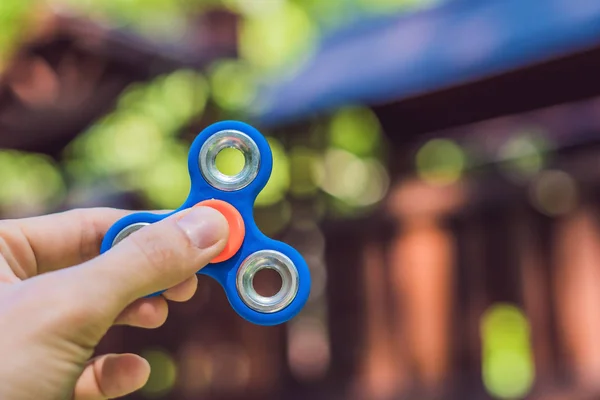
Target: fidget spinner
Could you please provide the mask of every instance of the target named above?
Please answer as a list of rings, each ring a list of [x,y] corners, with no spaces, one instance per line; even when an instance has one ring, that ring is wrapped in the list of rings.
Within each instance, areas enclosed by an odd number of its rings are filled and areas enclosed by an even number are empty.
[[[145,226],[161,220],[177,212],[199,205],[215,208],[226,217],[230,230],[230,237],[223,251],[198,273],[212,277],[222,286],[233,309],[243,318],[257,325],[277,325],[290,320],[302,309],[310,293],[310,274],[305,260],[293,247],[268,237],[259,230],[253,218],[253,206],[256,198],[269,179],[272,169],[272,154],[268,142],[260,132],[247,124],[235,121],[222,121],[205,128],[192,143],[188,157],[188,168],[191,181],[190,193],[183,205],[171,213],[161,215],[145,212],[132,214],[119,220],[108,230],[101,247],[101,253],[108,251],[131,234]],[[223,174],[216,166],[216,158],[219,152],[227,148],[235,148],[243,154],[245,163],[240,172],[232,176]],[[253,280],[257,273],[264,269],[273,269],[281,276],[281,288],[275,295],[267,297],[258,294],[254,287]],[[150,296],[159,295],[163,291]]]

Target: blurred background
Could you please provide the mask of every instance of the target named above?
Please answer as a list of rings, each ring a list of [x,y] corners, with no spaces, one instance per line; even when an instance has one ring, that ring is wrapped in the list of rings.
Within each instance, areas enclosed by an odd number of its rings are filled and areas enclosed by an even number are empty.
[[[309,263],[313,278],[311,299],[300,315],[281,327],[261,327],[248,324],[232,311],[220,286],[201,275],[198,292],[190,303],[173,305],[168,323],[154,331],[116,327],[99,347],[98,352],[136,352],[148,358],[154,370],[147,386],[130,399],[368,399],[501,399],[578,400],[600,398],[600,1],[594,0],[0,0],[0,214],[3,218],[31,216],[78,207],[106,206],[136,209],[178,208],[188,194],[187,151],[192,139],[208,124],[228,118],[250,122],[268,136],[274,156],[274,171],[255,206],[255,217],[264,233],[298,247]],[[218,161],[224,173],[239,167],[239,156],[225,151]],[[274,290],[278,277],[258,277],[261,290]]]

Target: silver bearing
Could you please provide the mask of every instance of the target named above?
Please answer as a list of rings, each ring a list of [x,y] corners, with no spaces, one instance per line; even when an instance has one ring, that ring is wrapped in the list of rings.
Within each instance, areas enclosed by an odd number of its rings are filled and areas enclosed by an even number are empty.
[[[281,310],[288,306],[295,298],[298,290],[299,283],[298,272],[293,262],[286,256],[279,252],[271,250],[262,250],[252,254],[245,259],[238,270],[236,281],[237,290],[242,300],[247,306],[256,311],[264,313],[273,313]],[[268,297],[259,295],[254,288],[253,281],[256,273],[264,269],[272,269],[279,273],[281,280],[281,288],[275,295]]]
[[[113,247],[117,244],[136,231],[140,229],[145,226],[149,225],[149,223],[143,222],[138,222],[140,223],[136,223],[129,225],[121,230],[116,236],[113,241],[111,247]]]
[[[260,153],[257,144],[247,135],[239,131],[233,130],[224,130],[217,133],[208,138],[201,148],[198,161],[202,175],[211,186],[224,191],[234,191],[242,189],[251,183],[257,176],[260,164]],[[216,158],[219,152],[226,148],[233,148],[238,150],[244,155],[244,166],[238,174],[232,176],[224,174],[217,169],[216,162]]]

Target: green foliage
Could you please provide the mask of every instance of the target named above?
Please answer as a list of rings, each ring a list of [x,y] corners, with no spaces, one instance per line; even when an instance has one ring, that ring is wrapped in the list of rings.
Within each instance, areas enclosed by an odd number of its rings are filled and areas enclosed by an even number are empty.
[[[0,155],[0,175],[2,179],[2,190],[0,190],[0,206],[11,208],[23,206],[29,206],[35,208],[42,207],[46,205],[56,205],[63,197],[65,193],[65,184],[56,164],[48,157],[38,154],[7,150],[1,150]]]
[[[520,309],[510,304],[494,304],[483,316],[481,322],[482,356],[482,368],[483,380],[487,390],[494,398],[503,399],[519,399],[525,397],[531,389],[535,375],[535,369],[532,354],[529,323],[526,317]]]
[[[397,12],[401,11],[408,12],[416,11],[420,9],[430,7],[441,2],[441,0],[358,0],[362,6],[363,9],[368,12],[382,13]]]
[[[295,3],[283,2],[281,6],[269,9],[264,12],[247,16],[242,22],[239,39],[239,49],[242,57],[259,68],[268,69],[280,69],[284,67],[289,70],[294,68],[293,63],[297,64],[308,55],[315,46],[318,35],[317,28],[304,8]]]
[[[314,196],[318,189],[320,154],[312,149],[298,146],[294,148],[290,151],[291,180],[291,192],[298,197],[307,197]]]
[[[285,197],[290,185],[290,173],[289,160],[284,147],[279,141],[273,138],[267,138],[272,151],[273,159],[273,167],[271,177],[264,189],[259,193],[255,204],[260,207],[263,206],[270,206],[280,201]]]
[[[119,99],[116,110],[98,121],[71,144],[66,153],[67,170],[75,181],[103,178],[118,178],[117,183],[127,188],[140,190],[156,207],[173,208],[181,204],[189,190],[189,182],[187,170],[187,144],[181,142],[178,137],[181,131],[203,112],[208,98],[208,85],[203,76],[193,71],[181,70],[164,75],[147,84],[136,84],[127,89]]]
[[[271,80],[274,73],[292,75],[312,53],[324,31],[361,18],[365,13],[414,8],[426,0],[185,0],[0,0],[0,69],[24,37],[28,20],[37,15],[33,4],[51,4],[113,27],[124,27],[156,41],[175,42],[185,35],[192,19],[210,7],[225,7],[240,14],[239,45],[240,59],[217,60],[205,74],[184,69],[160,76],[150,82],[131,85],[121,94],[113,111],[98,120],[70,144],[64,154],[62,166],[71,183],[92,185],[99,180],[107,180],[124,189],[140,191],[154,208],[171,208],[180,205],[189,189],[187,158],[189,144],[180,139],[181,133],[201,117],[209,101],[218,108],[217,114],[242,119],[244,114],[259,103],[257,89],[261,80]],[[271,179],[258,197],[256,205],[264,208],[283,207],[289,192],[296,197],[318,199],[322,192],[328,193],[336,209],[347,209],[349,215],[360,209],[366,209],[381,199],[387,190],[388,178],[381,162],[384,146],[379,121],[368,108],[350,107],[341,110],[320,126],[317,142],[308,132],[304,141],[284,144],[269,137],[275,162]],[[39,171],[51,185],[37,185],[37,178],[27,178],[28,185],[38,186],[35,196],[46,201],[64,190],[59,166],[50,164]],[[233,170],[240,162],[230,155],[220,162],[225,170]],[[9,185],[12,198],[21,198],[23,193],[16,181]],[[7,174],[18,172],[9,169]]]
[[[0,40],[0,72],[3,66],[8,60],[13,51],[18,47],[28,26],[27,22],[31,15],[30,10],[35,1],[31,0],[0,0],[0,25],[1,29]]]
[[[213,98],[216,103],[224,109],[240,112],[250,107],[256,96],[257,75],[250,64],[242,60],[219,60],[213,64],[209,72],[209,79]]]
[[[376,116],[370,109],[362,107],[353,107],[340,110],[333,116],[330,126],[329,136],[331,145],[344,150],[361,157],[371,156],[376,154],[381,143],[381,130],[379,122]]]
[[[180,39],[185,32],[188,15],[196,10],[210,4],[205,0],[190,0],[186,1],[164,0],[60,0],[60,4],[65,2],[69,9],[74,10],[84,15],[91,16],[97,20],[108,21],[111,25],[125,27],[132,29],[143,35],[159,41],[174,41]],[[51,0],[51,2],[58,4],[59,0]]]

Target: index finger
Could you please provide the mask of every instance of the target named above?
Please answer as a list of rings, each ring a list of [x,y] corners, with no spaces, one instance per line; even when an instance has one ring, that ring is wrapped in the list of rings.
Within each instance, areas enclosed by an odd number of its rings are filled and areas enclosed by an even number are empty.
[[[21,278],[29,277],[39,274],[64,268],[82,263],[99,255],[101,243],[106,233],[111,226],[120,219],[137,211],[108,208],[78,209],[42,216],[2,221],[0,225],[0,236],[8,246],[14,259],[18,261],[20,269],[26,276]],[[170,211],[156,211],[160,213],[165,213]]]

